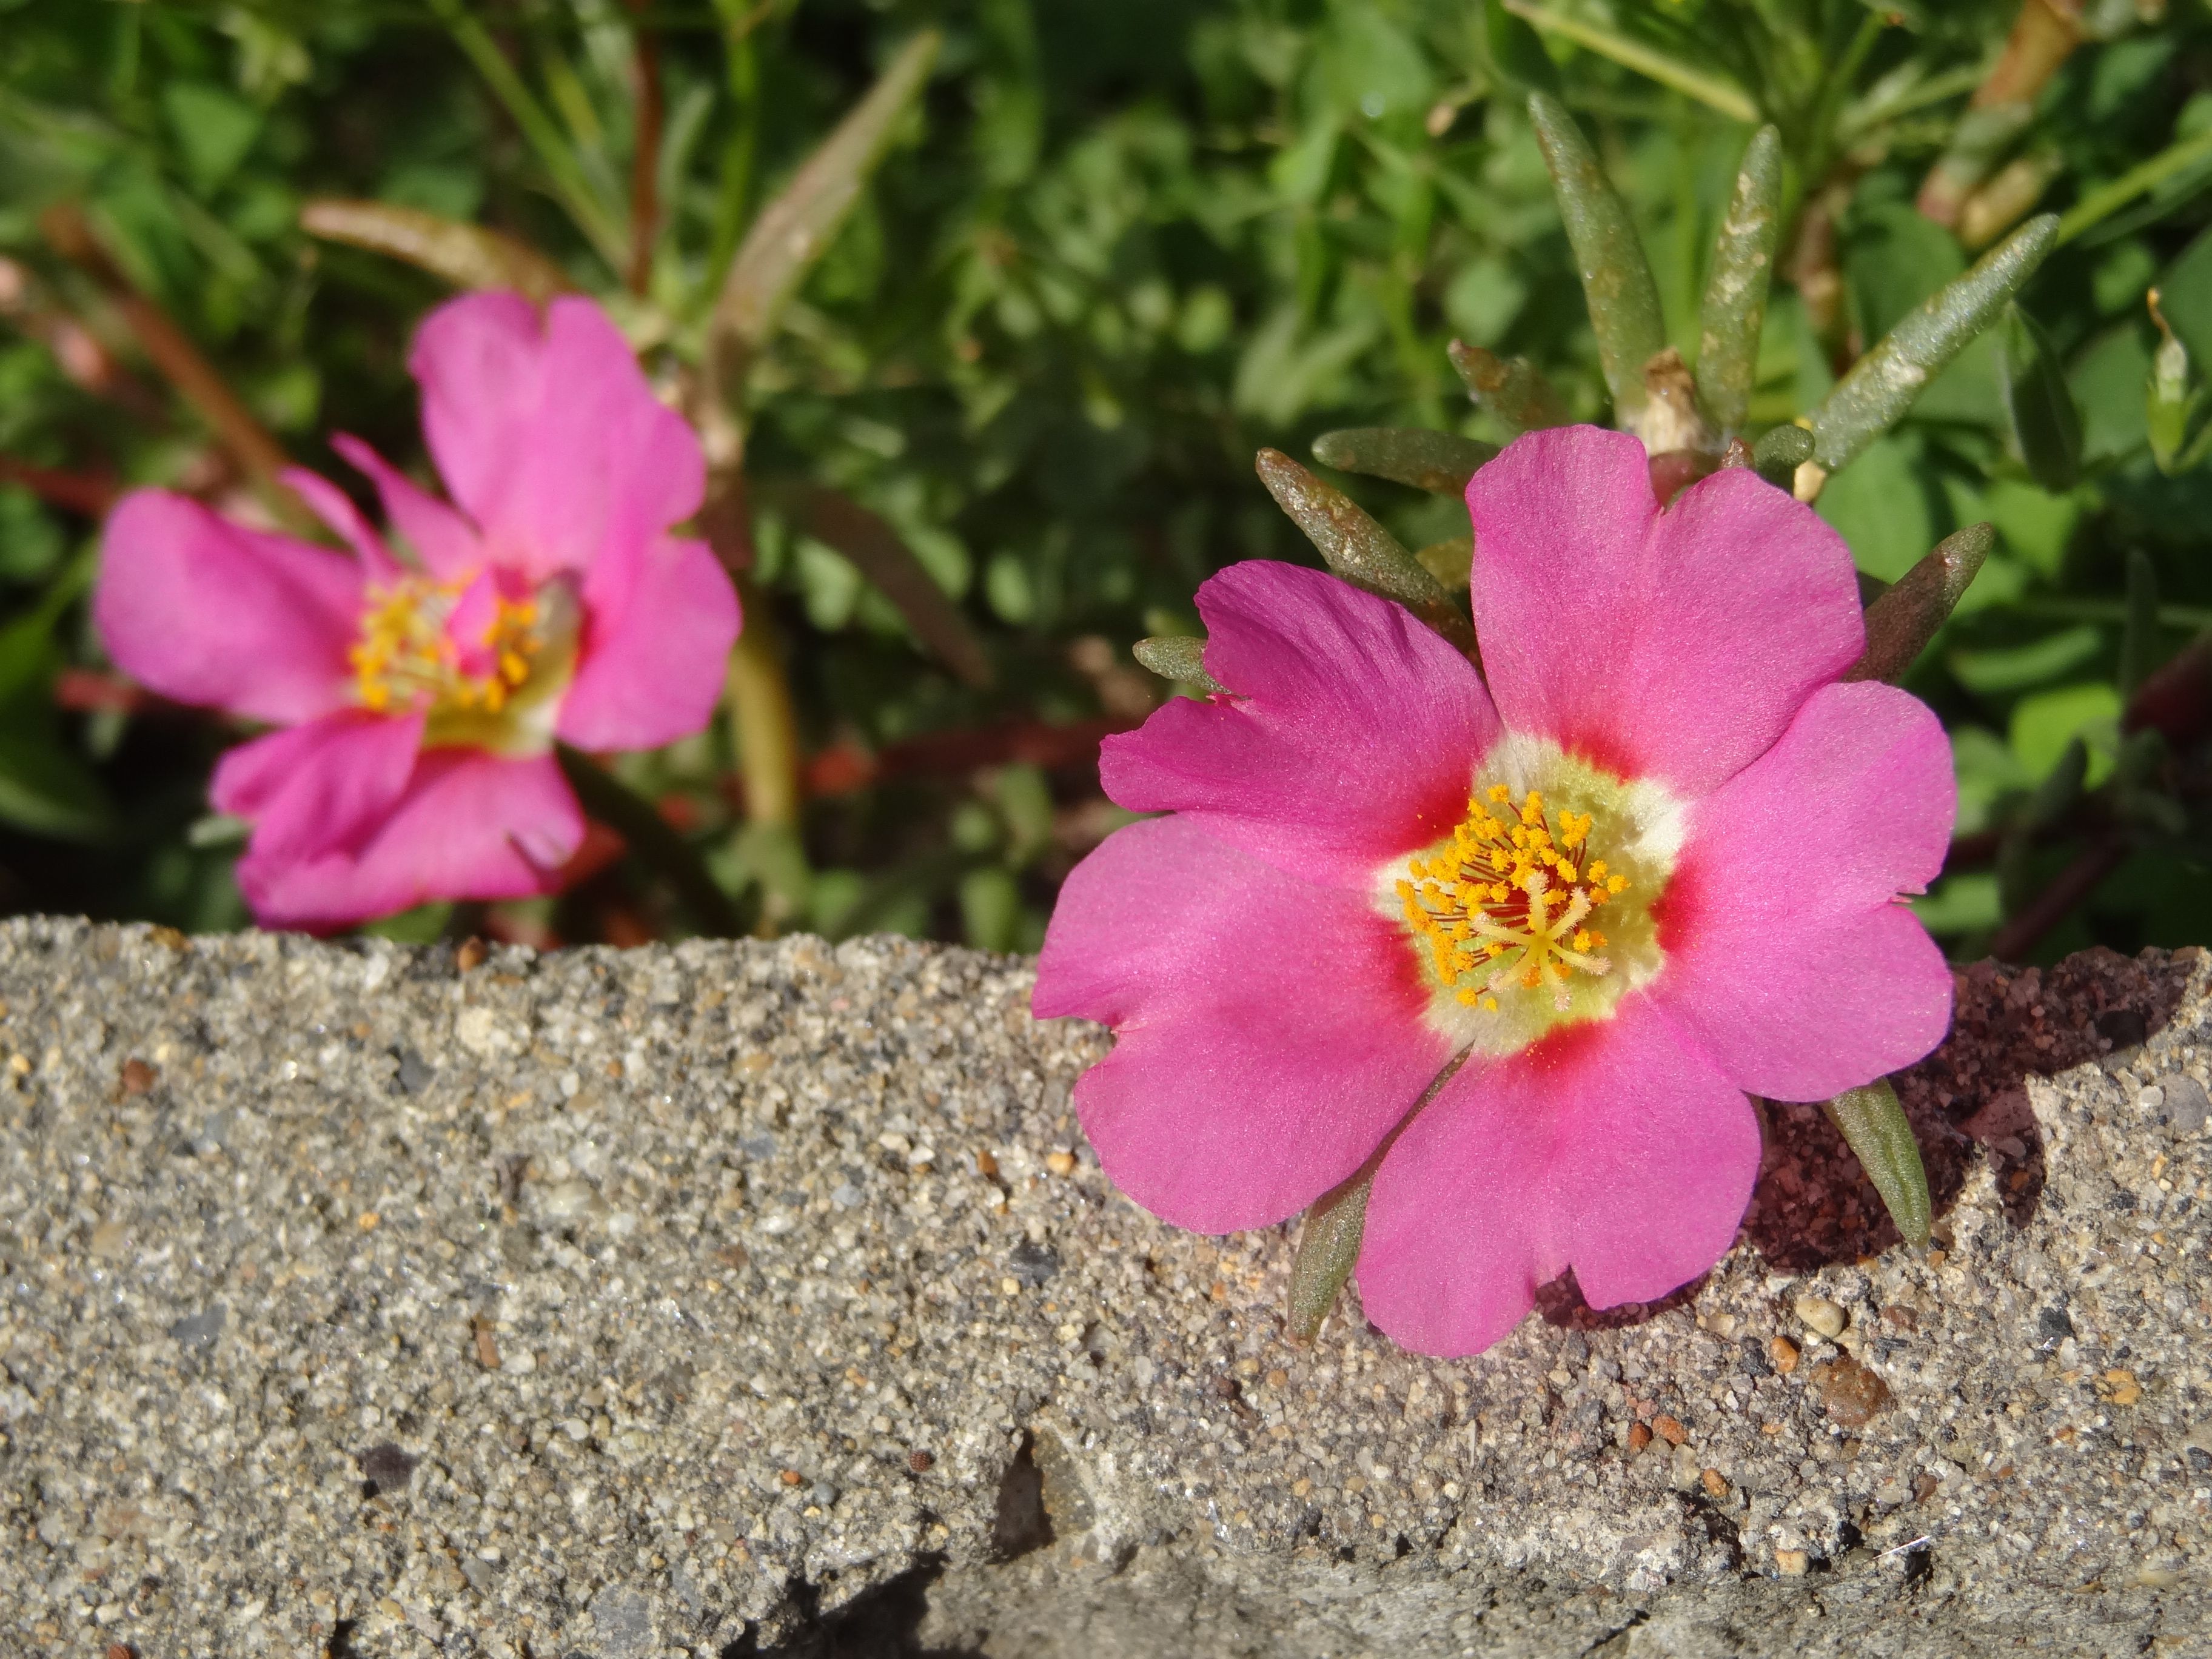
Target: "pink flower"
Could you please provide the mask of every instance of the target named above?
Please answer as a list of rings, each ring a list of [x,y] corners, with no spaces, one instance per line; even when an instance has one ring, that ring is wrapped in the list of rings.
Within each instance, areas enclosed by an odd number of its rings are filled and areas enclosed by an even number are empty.
[[[229,523],[194,501],[161,490],[137,490],[117,507],[106,527],[94,617],[116,664],[158,693],[281,728],[227,753],[211,783],[214,805],[254,825],[237,879],[264,924],[331,928],[439,898],[501,898],[544,892],[583,837],[583,816],[550,751],[556,738],[592,751],[656,747],[699,730],[711,715],[739,618],[732,586],[702,543],[668,533],[702,505],[705,463],[695,434],[653,398],[628,345],[594,304],[556,299],[543,318],[525,299],[501,293],[455,299],[424,320],[410,361],[422,389],[427,442],[455,505],[425,493],[356,439],[337,437],[334,447],[376,482],[401,557],[324,478],[295,470],[286,479],[352,550],[350,555]]]
[[[1585,427],[1525,435],[1475,476],[1468,492],[1477,541],[1472,592],[1486,677],[1400,608],[1316,572],[1267,562],[1235,565],[1200,589],[1207,670],[1229,696],[1169,703],[1103,755],[1106,789],[1125,808],[1167,814],[1118,830],[1070,876],[1046,939],[1033,1005],[1040,1018],[1076,1014],[1109,1024],[1117,1046],[1077,1085],[1080,1117],[1107,1170],[1134,1200],[1176,1224],[1215,1233],[1287,1218],[1377,1157],[1357,1275],[1368,1316],[1406,1346],[1442,1355],[1481,1351],[1512,1328],[1540,1286],[1571,1267],[1592,1306],[1655,1299],[1711,1267],[1734,1240],[1759,1165],[1759,1127],[1747,1096],[1820,1100],[1918,1060],[1947,1029],[1952,981],[1942,957],[1898,895],[1920,890],[1942,865],[1955,804],[1948,740],[1926,707],[1886,684],[1838,682],[1863,649],[1862,617],[1847,549],[1811,511],[1745,470],[1717,472],[1659,511],[1637,439]],[[1424,1110],[1405,1121],[1427,1085],[1462,1050],[1468,1058]]]

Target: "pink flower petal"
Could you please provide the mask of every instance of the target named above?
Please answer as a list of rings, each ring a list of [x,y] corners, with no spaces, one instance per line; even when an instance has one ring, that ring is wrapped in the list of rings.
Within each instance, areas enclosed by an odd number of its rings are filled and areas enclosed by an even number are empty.
[[[349,544],[361,561],[365,573],[371,581],[388,581],[398,574],[398,567],[381,538],[343,491],[318,474],[299,467],[287,467],[279,473],[280,479],[297,494],[319,520]]]
[[[343,707],[352,677],[346,654],[357,629],[364,574],[354,559],[288,538],[248,530],[182,496],[151,489],[134,491],[113,509],[105,531],[93,616],[105,648],[120,670],[156,692],[180,702],[219,708],[248,718],[288,725]]]
[[[346,434],[336,434],[330,439],[333,450],[373,481],[378,489],[389,526],[410,544],[428,573],[443,580],[461,580],[475,571],[483,562],[483,550],[474,528],[454,508],[422,489],[362,441]]]
[[[729,652],[740,626],[738,603],[731,580],[702,541],[663,537],[635,557],[604,559],[587,574],[582,592],[586,621],[580,668],[559,711],[558,734],[571,744],[592,751],[656,748],[703,728],[721,694]]]
[[[1365,895],[1310,885],[1218,842],[1178,817],[1134,823],[1115,832],[1068,877],[1047,934],[1031,1006],[1037,1018],[1077,1016],[1107,1022],[1118,1034],[1114,1051],[1078,1081],[1074,1100],[1105,1171],[1137,1202],[1175,1224],[1212,1233],[1268,1224],[1291,1215],[1354,1171],[1419,1097],[1447,1058],[1446,1042],[1420,1023],[1426,997],[1401,929],[1372,910]]]
[[[1196,601],[1207,629],[1206,670],[1235,696],[1206,702],[1176,699],[1155,712],[1138,732],[1108,738],[1102,749],[1101,779],[1111,799],[1133,811],[1177,811],[1207,833],[1310,880],[1366,888],[1380,866],[1448,834],[1464,814],[1476,763],[1498,737],[1498,718],[1471,664],[1403,609],[1316,570],[1259,560],[1230,567],[1200,587]]]
[[[351,850],[378,827],[403,794],[413,774],[424,724],[422,716],[387,718],[349,709],[258,738],[227,751],[216,767],[209,793],[215,809],[254,821],[248,860],[282,865],[332,850]]]
[[[1358,1277],[1365,1314],[1401,1345],[1447,1357],[1480,1352],[1504,1336],[1530,1309],[1535,1291],[1571,1266],[1584,1298],[1595,1308],[1656,1299],[1709,1269],[1731,1245],[1759,1170],[1761,1139],[1748,1101],[1644,996],[1631,994],[1610,1020],[1577,1025],[1480,1071],[1474,1060],[1407,1129],[1382,1162],[1370,1194]]]
[[[1643,447],[1628,434],[1577,426],[1527,434],[1474,475],[1467,492],[1475,533],[1474,605],[1489,689],[1509,729],[1538,734],[1623,775],[1655,778],[1689,798],[1705,793],[1765,751],[1814,688],[1833,680],[1863,649],[1863,629],[1850,556],[1842,539],[1809,509],[1744,469],[1722,470],[1689,487],[1663,515],[1656,507]]]
[[[550,757],[510,761],[468,750],[441,749],[422,752],[404,793],[382,824],[354,853],[331,853],[295,861],[258,860],[251,850],[237,868],[240,888],[263,925],[327,930],[438,900],[519,898],[553,890],[559,867],[583,841],[584,817]]]
[[[584,570],[605,551],[641,546],[699,509],[705,489],[704,454],[688,424],[656,400],[626,341],[596,304],[576,296],[556,299],[549,307],[542,329],[533,307],[515,295],[481,294],[451,301],[425,319],[410,361],[422,386],[425,437],[454,498],[480,527],[491,561],[521,570],[534,582],[560,569]]]
[[[1949,1021],[1953,980],[1939,951],[1896,895],[1921,892],[1942,866],[1954,812],[1955,788],[1948,744],[1935,714],[1905,691],[1877,683],[1831,685],[1813,695],[1776,747],[1693,808],[1686,844],[1660,909],[1667,963],[1653,990],[1740,1087],[1777,1099],[1821,1100],[1917,1061],[1940,1042]]]

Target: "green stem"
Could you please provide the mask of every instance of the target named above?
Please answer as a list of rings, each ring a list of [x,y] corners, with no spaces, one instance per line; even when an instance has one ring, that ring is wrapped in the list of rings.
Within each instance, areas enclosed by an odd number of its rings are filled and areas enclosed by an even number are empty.
[[[578,225],[612,269],[620,272],[625,266],[626,237],[615,216],[592,190],[576,158],[554,122],[482,25],[464,7],[461,0],[429,0],[429,4],[507,112],[544,166],[557,194]]]
[[[693,846],[665,821],[657,810],[588,756],[563,744],[556,751],[562,769],[587,812],[621,833],[630,849],[666,880],[704,935],[738,938],[748,930],[738,907],[715,881]]]
[[[2124,206],[2191,167],[2212,156],[2212,129],[2175,144],[2086,195],[2060,219],[2057,237],[2059,245],[2071,241]]]
[[[1707,73],[1635,40],[1553,11],[1530,0],[1503,0],[1506,9],[1541,30],[1556,34],[1695,100],[1735,120],[1749,124],[1760,119],[1760,110],[1749,94],[1734,83]]]

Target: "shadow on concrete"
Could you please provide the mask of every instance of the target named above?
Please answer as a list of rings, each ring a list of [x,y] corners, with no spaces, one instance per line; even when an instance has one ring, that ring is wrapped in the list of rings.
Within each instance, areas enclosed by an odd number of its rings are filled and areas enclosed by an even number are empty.
[[[927,1559],[823,1616],[818,1612],[819,1588],[801,1579],[791,1589],[804,1623],[801,1633],[792,1641],[764,1647],[750,1634],[722,1648],[719,1659],[984,1659],[980,1649],[924,1646],[919,1632],[928,1611],[927,1590],[945,1570],[942,1559]]]

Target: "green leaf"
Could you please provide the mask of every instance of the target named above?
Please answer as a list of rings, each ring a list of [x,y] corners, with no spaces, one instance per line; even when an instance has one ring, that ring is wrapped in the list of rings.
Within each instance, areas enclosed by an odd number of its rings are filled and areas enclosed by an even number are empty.
[[[2181,140],[2103,185],[2084,194],[2057,223],[2057,241],[2070,242],[2123,207],[2184,172],[2212,157],[2212,129]]]
[[[1843,678],[1847,680],[1878,679],[1893,684],[1899,682],[1949,616],[1986,559],[1996,538],[1994,526],[1985,522],[1966,527],[1943,540],[1870,605],[1865,613],[1867,647],[1863,657]]]
[[[1925,1170],[1909,1123],[1891,1084],[1885,1079],[1842,1093],[1825,1105],[1827,1117],[1848,1143],[1881,1196],[1904,1240],[1917,1246],[1927,1243],[1933,1213]]]
[[[2066,629],[2026,644],[1950,652],[1946,666],[1965,688],[1984,696],[2002,696],[2049,684],[2079,668],[2098,656],[2104,647],[2105,635],[2098,627],[2086,623]]]
[[[235,170],[251,149],[262,128],[262,115],[255,107],[222,88],[199,82],[179,81],[164,86],[161,96],[162,112],[177,139],[187,175],[195,191],[203,197],[211,195]]]
[[[1899,580],[1939,538],[1931,480],[1915,434],[1886,435],[1869,447],[1856,465],[1828,483],[1815,504],[1820,515],[1843,534],[1850,547],[1857,569],[1886,581]]]
[[[1504,361],[1485,349],[1453,341],[1447,350],[1451,364],[1467,386],[1471,398],[1512,426],[1528,431],[1568,424],[1570,416],[1564,401],[1540,373],[1523,356]]]
[[[1755,132],[1744,155],[1717,242],[1703,301],[1696,380],[1697,394],[1706,416],[1723,432],[1734,432],[1744,423],[1755,373],[1774,255],[1780,228],[1783,168],[1780,132],[1770,124]]]
[[[503,233],[388,202],[322,198],[310,199],[301,207],[300,224],[308,234],[400,259],[465,289],[515,289],[539,304],[574,287],[556,264],[519,240]]]
[[[79,757],[69,749],[50,720],[39,718],[30,710],[19,707],[0,712],[0,821],[36,834],[70,840],[96,840],[113,829],[113,809],[96,777]]]
[[[1415,557],[1449,592],[1461,593],[1468,592],[1471,586],[1472,536],[1468,534],[1427,544],[1416,551]]]
[[[1439,495],[1462,495],[1474,471],[1498,453],[1496,446],[1446,433],[1419,428],[1360,428],[1340,429],[1322,434],[1313,441],[1313,454],[1321,464],[1342,471],[1377,477]]]
[[[2007,414],[2018,452],[2032,478],[2045,489],[2057,493],[2070,489],[2080,476],[2083,438],[2080,416],[2053,349],[2039,325],[2016,305],[2010,306],[1996,334],[1998,373]]]
[[[1851,368],[1810,416],[1819,462],[1831,473],[1840,471],[1901,418],[1930,379],[1995,320],[2047,254],[2056,234],[2057,218],[2046,214],[2032,220],[1908,316]]]
[[[1626,207],[1608,183],[1572,113],[1556,100],[1539,91],[1529,95],[1528,108],[1578,269],[1599,349],[1601,365],[1620,422],[1630,426],[1645,405],[1644,365],[1667,344],[1657,289]]]
[[[2083,787],[2094,788],[2110,771],[2123,703],[2118,692],[2109,684],[2098,682],[2057,688],[2024,697],[2013,709],[2009,728],[2011,745],[2028,775],[2042,778],[2054,770],[2069,748],[2078,742],[2087,745]]]
[[[1324,1196],[1309,1210],[1303,1224],[1291,1270],[1287,1307],[1287,1334],[1293,1344],[1304,1345],[1313,1341],[1353,1272],[1359,1254],[1372,1171],[1366,1170]]]
[[[1765,480],[1785,490],[1792,489],[1796,469],[1813,456],[1815,439],[1809,429],[1791,424],[1775,427],[1762,435],[1753,447],[1753,466]]]
[[[1473,627],[1434,576],[1364,510],[1279,451],[1261,449],[1255,466],[1268,490],[1307,536],[1333,573],[1354,585],[1401,604],[1454,645],[1471,653],[1475,643]]]
[[[1140,638],[1132,647],[1132,654],[1141,665],[1159,677],[1193,687],[1212,696],[1226,691],[1206,670],[1203,659],[1207,641],[1203,636],[1172,635]]]
[[[909,40],[869,91],[799,168],[785,189],[760,211],[728,270],[710,323],[710,340],[726,361],[719,375],[723,387],[734,386],[736,365],[759,349],[771,335],[784,306],[842,226],[887,149],[898,120],[923,88],[943,40],[936,30],[924,30]]]

